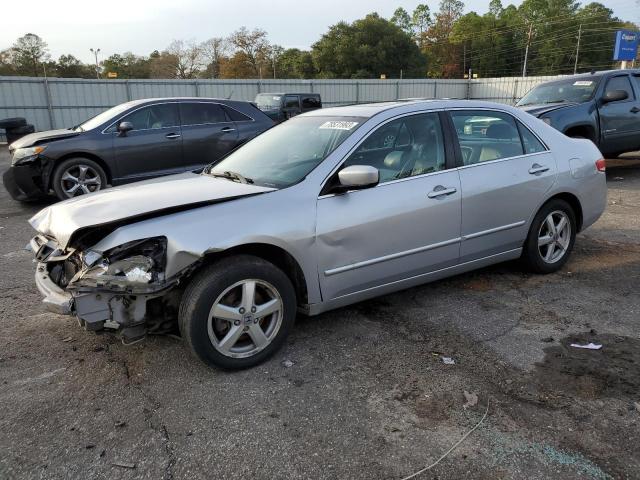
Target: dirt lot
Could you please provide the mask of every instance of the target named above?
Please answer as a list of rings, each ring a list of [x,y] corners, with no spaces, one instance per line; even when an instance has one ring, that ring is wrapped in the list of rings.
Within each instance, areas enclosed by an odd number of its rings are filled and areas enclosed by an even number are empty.
[[[299,321],[284,350],[263,366],[235,374],[206,368],[187,353],[178,339],[156,336],[129,348],[109,336],[86,333],[70,318],[43,312],[32,277],[31,255],[21,250],[32,234],[26,220],[44,204],[22,206],[0,190],[0,478],[211,479],[402,478],[435,461],[481,419],[489,401],[488,417],[457,449],[421,478],[455,479],[640,478],[640,354],[640,162],[618,162],[608,169],[609,205],[602,219],[578,238],[572,259],[561,273],[543,277],[521,273],[516,265],[504,264]],[[602,351],[582,351],[567,347],[573,340],[601,342]],[[0,147],[0,172],[9,166],[4,147]],[[465,407],[465,392],[479,397],[476,405]],[[455,358],[455,365],[443,364],[441,355]]]

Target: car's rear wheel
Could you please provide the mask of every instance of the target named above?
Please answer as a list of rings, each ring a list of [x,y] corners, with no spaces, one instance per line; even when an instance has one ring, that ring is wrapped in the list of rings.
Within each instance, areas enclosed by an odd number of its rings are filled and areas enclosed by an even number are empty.
[[[567,262],[572,250],[575,241],[576,227],[575,213],[568,203],[560,199],[555,199],[548,202],[539,210],[534,219],[524,246],[522,258],[530,270],[539,273],[551,273],[557,271]]]
[[[90,159],[84,158],[70,158],[62,162],[55,168],[52,179],[52,187],[58,198],[62,200],[89,193],[93,193],[105,188],[107,184],[107,178],[105,173],[101,166],[96,162]]]
[[[227,369],[241,369],[257,365],[269,357],[281,347],[294,324],[296,313],[296,297],[294,288],[286,274],[272,264],[260,258],[247,255],[240,255],[223,259],[207,267],[194,277],[184,292],[179,311],[179,325],[183,339],[194,353],[206,364]]]

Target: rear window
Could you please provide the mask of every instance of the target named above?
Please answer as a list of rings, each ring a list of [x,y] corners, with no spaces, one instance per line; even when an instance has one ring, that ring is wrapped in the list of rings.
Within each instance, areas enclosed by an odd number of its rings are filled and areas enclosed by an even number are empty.
[[[213,103],[180,103],[180,110],[182,125],[196,125],[217,123],[221,123],[227,121],[226,117],[221,105]]]
[[[321,107],[321,103],[319,98],[314,96],[310,96],[306,97],[302,97],[302,107],[306,109],[320,108]]]
[[[249,116],[242,113],[230,107],[225,106],[223,107],[229,118],[233,121],[253,121],[254,119]]]

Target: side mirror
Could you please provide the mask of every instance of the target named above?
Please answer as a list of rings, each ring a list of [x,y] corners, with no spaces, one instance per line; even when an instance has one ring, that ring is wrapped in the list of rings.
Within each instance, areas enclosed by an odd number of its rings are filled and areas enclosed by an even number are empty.
[[[606,91],[602,98],[603,103],[615,102],[616,101],[626,100],[628,97],[628,93],[624,90],[610,90]]]
[[[117,128],[118,132],[123,136],[134,128],[132,123],[127,121],[122,121],[124,122],[120,122]]]
[[[353,165],[344,168],[338,172],[338,177],[340,184],[340,189],[344,191],[369,188],[377,185],[379,181],[379,172],[377,168],[366,165]]]

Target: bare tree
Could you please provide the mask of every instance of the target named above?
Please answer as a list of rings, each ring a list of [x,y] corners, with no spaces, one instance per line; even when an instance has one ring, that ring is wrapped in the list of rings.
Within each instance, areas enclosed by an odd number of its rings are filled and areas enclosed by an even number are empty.
[[[242,27],[230,35],[229,40],[238,52],[242,53],[246,59],[247,63],[251,66],[255,73],[261,77],[262,66],[269,61],[269,43],[267,38],[267,34],[264,30],[256,29],[249,31],[246,27]]]
[[[200,46],[203,59],[206,65],[206,76],[212,78],[219,78],[222,60],[228,57],[231,47],[229,40],[221,37],[214,37],[203,42]]]
[[[181,79],[189,79],[196,78],[203,65],[203,56],[202,47],[193,41],[173,40],[164,53],[168,54],[174,60],[175,76]]]
[[[37,35],[28,32],[27,34],[19,38],[12,47],[13,62],[18,67],[18,73],[38,76],[41,71],[40,65],[50,60],[50,56],[47,43]]]

